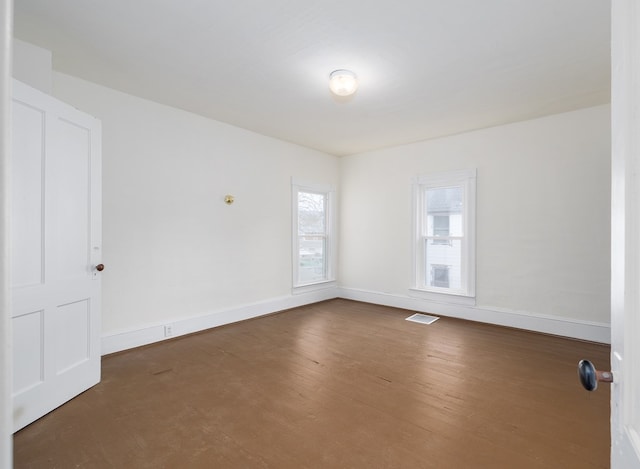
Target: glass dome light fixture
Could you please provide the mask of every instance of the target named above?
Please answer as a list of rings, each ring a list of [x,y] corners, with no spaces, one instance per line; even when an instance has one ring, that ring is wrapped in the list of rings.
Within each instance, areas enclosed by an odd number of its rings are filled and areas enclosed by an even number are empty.
[[[358,88],[358,82],[356,74],[350,70],[341,69],[335,70],[330,74],[329,87],[334,94],[338,96],[349,96],[355,93]]]

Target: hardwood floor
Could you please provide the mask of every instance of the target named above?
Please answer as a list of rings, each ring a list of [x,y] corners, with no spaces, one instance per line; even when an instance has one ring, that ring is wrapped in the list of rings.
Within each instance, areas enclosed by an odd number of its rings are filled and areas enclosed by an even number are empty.
[[[576,371],[578,359],[589,358],[602,369],[608,368],[610,349],[606,346],[447,318],[426,326],[403,320],[413,312],[343,300],[332,300],[104,357],[102,383],[17,433],[14,438],[15,468],[579,468],[609,468],[609,386],[588,394],[579,384]]]

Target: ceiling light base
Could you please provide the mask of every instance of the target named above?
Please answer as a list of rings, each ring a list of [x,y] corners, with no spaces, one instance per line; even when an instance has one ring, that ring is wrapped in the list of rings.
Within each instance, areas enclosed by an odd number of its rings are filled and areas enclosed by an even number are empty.
[[[335,70],[330,74],[329,87],[332,93],[338,96],[349,96],[355,93],[358,88],[358,81],[355,73],[349,70],[339,69],[340,70]]]

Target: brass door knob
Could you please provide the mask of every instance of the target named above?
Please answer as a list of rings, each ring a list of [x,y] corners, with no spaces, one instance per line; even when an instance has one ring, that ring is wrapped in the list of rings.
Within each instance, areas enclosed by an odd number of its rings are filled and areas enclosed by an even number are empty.
[[[95,268],[98,272],[102,272],[103,271],[105,267],[104,264],[99,264],[95,266]]]
[[[596,390],[599,382],[606,382],[610,383],[613,382],[613,374],[608,371],[598,371],[592,363],[588,360],[581,360],[578,364],[578,373],[582,386],[588,391],[592,391]]]

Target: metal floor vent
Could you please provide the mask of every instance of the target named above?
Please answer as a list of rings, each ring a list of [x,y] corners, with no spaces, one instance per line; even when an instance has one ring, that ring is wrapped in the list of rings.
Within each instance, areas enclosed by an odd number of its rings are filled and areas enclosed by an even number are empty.
[[[415,322],[423,324],[431,324],[440,318],[437,317],[423,314],[417,313],[405,319],[408,321]]]

